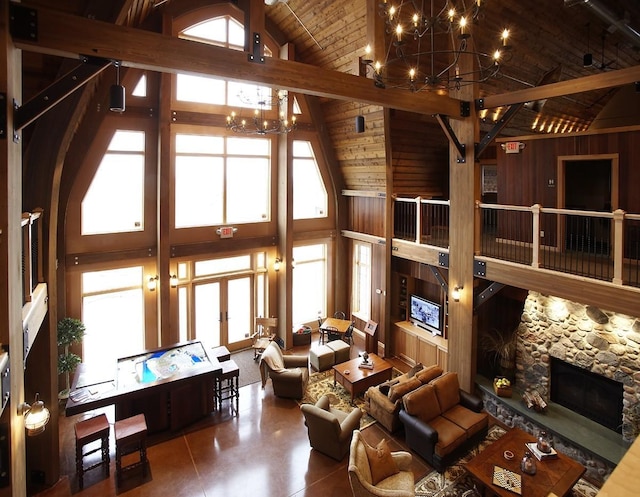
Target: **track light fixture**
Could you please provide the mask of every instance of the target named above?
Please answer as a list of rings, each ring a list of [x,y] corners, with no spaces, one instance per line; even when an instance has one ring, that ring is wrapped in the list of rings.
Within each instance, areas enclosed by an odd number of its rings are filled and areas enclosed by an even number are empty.
[[[110,111],[123,113],[125,110],[125,87],[120,84],[120,69],[121,61],[114,61],[113,63],[116,69],[116,83],[110,87],[110,94],[109,107]]]

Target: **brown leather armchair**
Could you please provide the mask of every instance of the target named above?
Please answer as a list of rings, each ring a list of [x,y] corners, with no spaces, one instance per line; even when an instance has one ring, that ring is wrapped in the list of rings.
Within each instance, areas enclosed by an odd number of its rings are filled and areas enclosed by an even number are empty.
[[[308,363],[308,357],[304,355],[283,355],[281,349],[275,341],[271,341],[262,353],[260,359],[260,370],[262,382],[262,388],[264,388],[268,379],[271,378],[275,396],[297,399],[302,399],[304,395],[309,376]]]
[[[362,411],[356,407],[349,413],[331,408],[328,395],[324,395],[314,404],[303,404],[300,408],[305,418],[305,423],[308,429],[308,434],[311,447],[336,460],[341,461],[349,450],[353,431],[359,427]]]

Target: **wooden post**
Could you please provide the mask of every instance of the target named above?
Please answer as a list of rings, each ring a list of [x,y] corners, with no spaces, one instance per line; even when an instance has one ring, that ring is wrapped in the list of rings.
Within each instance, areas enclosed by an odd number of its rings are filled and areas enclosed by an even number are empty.
[[[532,243],[533,241],[532,250],[532,267],[539,267],[540,243],[540,214],[541,208],[540,204],[536,204],[532,206]]]
[[[21,225],[22,211],[22,147],[19,132],[14,138],[14,121],[13,104],[21,101],[21,78],[22,70],[20,53],[15,47],[9,32],[9,2],[2,2],[0,11],[0,105],[6,116],[6,125],[0,138],[0,265],[3,269],[0,278],[0,341],[4,347],[10,346],[9,364],[11,372],[10,385],[10,400],[3,415],[3,420],[10,420],[10,461],[2,461],[11,471],[11,487],[10,492],[13,497],[26,496],[26,444],[23,417],[18,412],[18,406],[25,401],[24,380],[24,357],[22,319],[22,294],[20,280],[22,241]]]
[[[613,228],[614,242],[613,246],[614,250],[613,257],[614,255],[614,276],[612,282],[618,285],[622,285],[623,281],[624,249],[624,223],[625,211],[621,209],[616,209],[613,213]]]

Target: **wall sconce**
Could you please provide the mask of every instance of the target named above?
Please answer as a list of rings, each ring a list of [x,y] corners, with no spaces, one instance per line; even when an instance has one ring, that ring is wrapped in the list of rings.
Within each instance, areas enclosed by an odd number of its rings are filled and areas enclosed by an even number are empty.
[[[39,393],[36,393],[33,405],[29,405],[26,401],[18,406],[18,415],[23,415],[25,427],[28,436],[32,436],[37,435],[45,431],[45,428],[50,418],[50,412],[45,406],[43,401],[39,400]]]
[[[116,68],[116,83],[110,87],[110,92],[109,107],[110,111],[123,113],[125,110],[125,97],[126,95],[124,86],[120,85],[120,68],[121,62],[115,60],[114,65]]]
[[[281,262],[282,262],[280,258],[276,258],[274,262],[274,267],[273,265],[274,271],[278,272],[280,270],[280,266]]]
[[[460,298],[460,295],[461,291],[463,288],[462,286],[458,287],[459,286],[455,286],[452,292],[452,297],[455,302],[459,302]]]
[[[156,276],[150,276],[148,280],[147,285],[148,290],[152,292],[156,290],[157,284],[159,278],[156,274]]]
[[[171,288],[177,288],[178,284],[178,278],[176,274],[171,274],[170,277],[170,284]]]

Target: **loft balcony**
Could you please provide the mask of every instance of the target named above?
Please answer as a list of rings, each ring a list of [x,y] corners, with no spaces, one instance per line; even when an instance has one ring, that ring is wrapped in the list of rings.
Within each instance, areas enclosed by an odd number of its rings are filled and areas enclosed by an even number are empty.
[[[477,202],[475,220],[475,262],[476,276],[497,282],[595,304],[604,308],[637,315],[637,300],[640,294],[640,215],[617,210],[613,213],[551,208],[546,208],[539,205],[523,206],[488,204]],[[394,204],[393,255],[441,267],[449,252],[449,201],[396,198]]]

